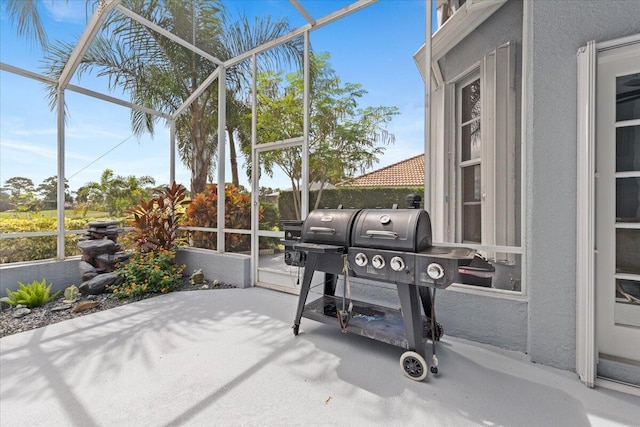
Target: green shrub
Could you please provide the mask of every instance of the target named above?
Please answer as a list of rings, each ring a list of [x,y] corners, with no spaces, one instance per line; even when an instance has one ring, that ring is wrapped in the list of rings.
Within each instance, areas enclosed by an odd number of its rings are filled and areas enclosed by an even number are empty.
[[[261,208],[260,229],[263,230],[269,230],[276,231],[279,229],[280,219],[278,204],[260,200],[260,204]]]
[[[185,266],[177,266],[175,262],[175,251],[167,250],[159,250],[159,251],[144,253],[138,251],[131,256],[128,262],[119,263],[116,267],[115,271],[119,279],[118,285],[112,285],[107,289],[113,293],[114,298],[136,297],[148,293],[165,293],[173,291],[180,285],[182,278],[182,274]]]
[[[57,256],[57,236],[41,236],[39,237],[24,237],[0,239],[0,263],[20,262],[53,258]],[[56,231],[57,227],[57,218],[40,217],[27,219],[11,218],[0,218],[0,232],[5,233]],[[69,235],[65,237],[65,256],[78,255],[82,252],[77,248],[77,236]],[[65,230],[82,230],[87,228],[89,219],[75,219],[65,218]]]
[[[4,300],[11,305],[24,305],[30,308],[42,306],[58,295],[59,291],[51,295],[50,292],[52,284],[47,285],[45,278],[41,281],[34,281],[27,285],[23,284],[22,282],[18,282],[19,287],[17,291],[12,291],[6,288],[7,298]]]
[[[406,196],[412,193],[423,195],[424,191],[424,187],[340,187],[333,189],[327,189],[323,190],[319,207],[337,208],[341,204],[346,208],[390,208],[395,204],[402,208],[406,207]],[[292,191],[281,191],[278,198],[278,205],[281,219],[293,219],[297,218],[295,210]],[[319,191],[309,191],[309,202],[310,210],[313,210]]]

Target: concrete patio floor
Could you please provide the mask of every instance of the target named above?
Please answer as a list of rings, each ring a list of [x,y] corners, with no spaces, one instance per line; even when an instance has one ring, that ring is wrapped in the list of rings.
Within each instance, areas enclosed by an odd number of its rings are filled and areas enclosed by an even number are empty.
[[[440,373],[420,383],[405,379],[398,364],[402,349],[354,335],[341,333],[337,325],[332,327],[303,318],[300,335],[294,338],[291,329],[297,297],[258,288],[213,291],[179,292],[158,297],[0,339],[0,426],[163,426],[186,425],[218,426],[251,425],[281,426],[285,425],[512,426],[537,426],[640,425],[640,398],[604,389],[587,389],[572,373],[530,363],[524,355],[445,336],[439,348]]]

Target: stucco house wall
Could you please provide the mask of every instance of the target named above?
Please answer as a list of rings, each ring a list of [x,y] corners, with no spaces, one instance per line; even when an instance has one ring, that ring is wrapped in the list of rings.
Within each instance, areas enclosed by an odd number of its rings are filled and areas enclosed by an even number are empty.
[[[528,350],[532,361],[567,369],[575,369],[576,287],[576,250],[577,102],[577,50],[591,40],[605,41],[638,33],[640,29],[640,9],[637,2],[622,0],[531,1],[524,3],[529,52],[524,63],[527,79],[525,83],[528,96],[526,131],[526,179],[527,209],[525,215],[526,280],[529,297],[529,313]]]
[[[640,9],[634,1],[622,0],[607,1],[603,0],[532,1],[509,0],[438,61],[445,82],[449,82],[468,70],[486,54],[502,44],[509,42],[514,46],[517,66],[516,77],[516,105],[517,135],[522,135],[522,141],[517,141],[524,159],[521,175],[524,180],[524,203],[522,239],[524,254],[523,277],[526,290],[521,299],[505,299],[499,295],[463,295],[457,291],[441,293],[438,304],[447,308],[441,310],[440,320],[455,325],[447,330],[452,334],[504,346],[504,335],[507,342],[518,342],[521,337],[526,337],[522,350],[528,352],[532,361],[571,370],[576,368],[576,255],[577,221],[576,202],[577,180],[577,50],[592,40],[601,42],[636,34],[640,31]],[[475,313],[462,313],[457,305],[473,307],[481,306],[493,312],[480,314],[480,322],[474,324]],[[482,318],[493,318],[491,324],[502,332],[500,338],[486,331]]]

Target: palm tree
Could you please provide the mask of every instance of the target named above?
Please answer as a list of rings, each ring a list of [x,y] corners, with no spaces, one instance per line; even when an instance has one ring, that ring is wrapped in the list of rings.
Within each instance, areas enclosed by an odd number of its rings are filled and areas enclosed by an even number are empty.
[[[132,102],[167,114],[173,113],[218,66],[212,62],[156,32],[121,14],[112,12],[105,22],[104,29],[94,40],[78,68],[78,73],[92,72],[109,79],[110,89],[120,88],[129,94]],[[123,0],[122,4],[134,12],[223,61],[227,60],[287,33],[290,29],[285,20],[274,20],[270,18],[256,19],[251,23],[245,16],[231,23],[220,0],[176,0],[169,2],[134,0]],[[191,171],[191,193],[195,194],[205,190],[207,180],[211,175],[216,162],[215,155],[217,147],[217,85],[210,85],[176,121],[176,136],[182,161]],[[260,55],[258,66],[261,70],[286,62],[299,61],[302,55],[302,44],[299,38],[287,43],[282,44]],[[53,78],[60,75],[75,46],[71,43],[55,42],[49,49],[44,59],[45,74]],[[242,93],[250,75],[250,61],[245,61],[226,70],[226,82],[230,96]],[[234,118],[242,114],[244,106],[242,102],[229,102],[227,109],[231,121],[228,129],[234,183],[238,181],[237,164],[234,134],[237,128],[233,123]],[[138,135],[148,132],[153,135],[156,122],[154,116],[138,111],[131,111],[132,130]],[[26,16],[24,10],[38,11],[31,1],[10,1],[4,7],[14,16]],[[57,102],[55,87],[51,87],[49,95],[52,106]]]
[[[151,192],[151,188],[155,183],[155,179],[150,176],[145,176],[137,177],[133,175],[125,176],[115,175],[113,170],[109,169],[105,169],[102,173],[98,182],[89,182],[78,190],[78,194],[87,201],[97,204],[108,211],[110,215],[120,216],[124,212],[126,208],[139,203],[140,199],[149,196]]]

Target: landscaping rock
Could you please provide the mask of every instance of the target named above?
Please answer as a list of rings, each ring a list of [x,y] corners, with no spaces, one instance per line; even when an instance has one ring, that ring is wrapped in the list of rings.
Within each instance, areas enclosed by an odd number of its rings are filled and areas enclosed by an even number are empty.
[[[31,313],[31,310],[27,308],[19,308],[15,310],[12,316],[15,318],[21,318]]]
[[[191,276],[190,279],[191,284],[200,284],[200,285],[205,283],[205,278],[202,269],[197,269],[199,270],[194,271]]]
[[[65,305],[61,305],[51,308],[51,312],[57,312],[71,309],[72,308],[72,304],[63,304]]]
[[[101,239],[99,240],[87,240],[78,242],[78,247],[81,249],[83,253],[94,257],[101,254],[108,253],[112,253],[117,252],[120,248],[118,244],[113,241],[109,239]]]
[[[114,262],[119,263],[128,261],[131,255],[130,253],[119,252],[115,254],[114,255]]]
[[[120,245],[117,242],[118,235],[124,230],[118,227],[120,221],[113,220],[111,221],[94,221],[90,222],[86,235],[78,240],[78,247],[82,252],[82,260],[79,266],[83,281],[89,282],[98,276],[105,273],[112,273],[115,269],[115,264],[120,261],[126,261],[130,256],[122,253]],[[103,282],[109,284],[109,279],[102,279],[102,281],[97,282],[92,282],[88,285],[81,286],[81,291],[84,296],[90,293],[99,293],[104,291],[104,287]]]
[[[100,305],[100,301],[83,301],[79,303],[71,310],[72,312],[73,313],[77,313],[89,310],[96,307]]]
[[[89,226],[87,236],[92,239],[99,239],[106,238],[115,242],[117,241],[118,235],[124,230],[118,227],[121,221],[115,220],[109,221],[95,221],[89,222]]]
[[[115,257],[113,254],[105,253],[99,255],[95,257],[96,266],[98,271],[103,272],[110,272],[114,270],[114,263]]]
[[[118,279],[115,273],[111,272],[112,273],[107,273],[98,275],[90,280],[82,283],[79,287],[80,293],[83,295],[94,295],[104,293],[106,286],[116,283]]]
[[[73,313],[71,309],[52,312],[52,308],[63,305],[62,301],[64,297],[61,295],[51,300],[46,304],[42,306],[32,308],[30,314],[22,318],[15,318],[12,316],[14,312],[14,308],[0,311],[0,337],[6,336],[30,330],[73,318],[98,311],[106,310],[141,300],[158,296],[162,294],[146,294],[137,297],[117,299],[111,298],[109,294],[97,295],[84,297],[82,301],[89,300],[96,300],[100,302],[99,306],[88,311],[80,313]],[[201,285],[190,285],[188,277],[184,277],[181,282],[177,291],[186,291],[211,292],[215,289],[225,289],[236,287],[230,284],[221,283],[217,286],[213,286],[208,282],[209,290],[202,290]]]
[[[79,264],[81,275],[83,281],[87,281],[92,279],[98,275],[98,273],[95,267],[88,262],[84,261],[80,261]]]
[[[120,224],[120,220],[105,220],[103,221],[92,221],[88,222],[89,230],[94,231],[101,229],[106,229],[111,227],[116,228]]]

